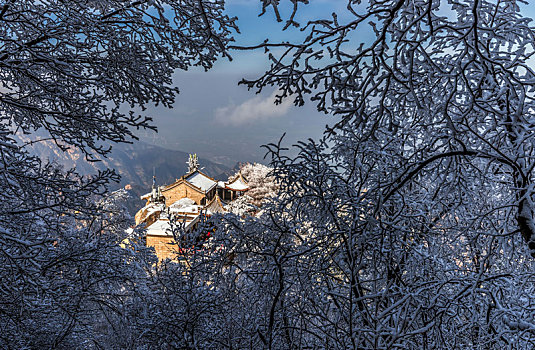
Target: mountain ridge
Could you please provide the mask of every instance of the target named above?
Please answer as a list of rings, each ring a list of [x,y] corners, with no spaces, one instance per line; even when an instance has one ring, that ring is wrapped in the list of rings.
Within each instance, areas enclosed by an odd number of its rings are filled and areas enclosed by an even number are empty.
[[[151,190],[153,174],[155,176],[158,185],[170,184],[187,172],[187,162],[189,154],[185,152],[165,148],[138,141],[131,143],[124,143],[114,144],[110,153],[106,157],[98,155],[94,157],[99,161],[88,161],[80,150],[71,147],[67,151],[63,151],[51,139],[32,143],[29,152],[44,161],[54,162],[68,169],[75,168],[81,175],[89,175],[105,169],[115,169],[121,177],[120,182],[108,185],[111,190],[128,187],[133,198],[126,204],[131,214],[144,205],[139,197]],[[199,162],[203,171],[210,176],[219,180],[226,180],[233,171],[228,167],[200,157]],[[22,135],[18,135],[19,141],[26,144],[31,141]]]

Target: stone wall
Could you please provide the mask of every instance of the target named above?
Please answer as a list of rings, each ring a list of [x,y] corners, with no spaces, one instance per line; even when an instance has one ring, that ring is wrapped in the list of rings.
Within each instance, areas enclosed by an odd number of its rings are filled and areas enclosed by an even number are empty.
[[[166,206],[169,206],[179,200],[186,197],[195,200],[196,204],[200,205],[202,200],[205,196],[204,193],[195,190],[183,183],[161,193],[166,198]]]
[[[174,237],[170,236],[158,236],[146,235],[146,243],[147,247],[154,247],[157,256],[159,260],[163,260],[167,258],[172,259],[176,259],[176,252],[178,248],[178,245],[174,244],[175,242]]]

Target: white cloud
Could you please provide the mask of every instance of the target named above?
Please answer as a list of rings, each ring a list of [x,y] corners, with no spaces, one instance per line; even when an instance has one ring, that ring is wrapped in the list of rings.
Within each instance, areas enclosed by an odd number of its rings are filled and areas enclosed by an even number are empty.
[[[276,96],[280,91],[276,90],[268,97],[256,96],[238,105],[232,104],[224,107],[220,107],[215,110],[215,120],[221,124],[232,125],[239,125],[250,124],[253,122],[261,120],[266,120],[285,115],[293,104],[293,100],[291,97],[284,99],[282,103],[278,105],[274,103]]]

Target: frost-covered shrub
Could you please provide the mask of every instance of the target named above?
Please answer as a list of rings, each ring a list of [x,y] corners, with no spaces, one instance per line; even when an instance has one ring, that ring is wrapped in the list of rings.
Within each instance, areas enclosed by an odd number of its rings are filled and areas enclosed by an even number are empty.
[[[278,187],[273,176],[271,176],[272,168],[259,163],[247,163],[240,168],[240,172],[247,182],[250,188],[247,194],[251,199],[251,204],[258,207],[261,205],[264,198],[275,195],[277,191]],[[236,174],[228,179],[231,181],[239,175]]]

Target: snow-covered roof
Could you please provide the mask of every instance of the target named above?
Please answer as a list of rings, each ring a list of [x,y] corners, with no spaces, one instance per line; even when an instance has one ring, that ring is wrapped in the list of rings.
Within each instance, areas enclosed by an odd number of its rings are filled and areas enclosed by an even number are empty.
[[[183,198],[182,198],[176,201],[172,204],[169,207],[173,209],[180,209],[192,206],[196,204],[194,200],[187,197]]]
[[[150,192],[145,194],[141,196],[140,195],[140,199],[142,199],[142,200],[150,198],[150,197],[152,193],[153,192]]]
[[[149,203],[138,211],[139,212],[145,212],[147,216],[154,212],[163,210],[162,209],[162,206],[159,204],[153,203]]]
[[[173,183],[169,185],[165,186],[166,187],[162,189],[162,193],[164,193],[182,184],[183,184],[189,187],[194,190],[202,193],[205,192],[203,189],[190,182],[183,177]]]
[[[201,189],[207,192],[214,188],[216,185],[217,187],[217,181],[210,177],[197,170],[186,176],[185,178],[188,182]]]
[[[225,208],[225,204],[220,198],[217,194],[205,207],[206,213],[209,215],[217,213],[226,213],[227,211]]]
[[[146,235],[159,236],[172,236],[172,229],[169,220],[165,220],[159,219],[153,223],[153,224],[146,228]],[[199,215],[191,218],[187,218],[184,223],[185,225],[183,229],[186,231],[190,230],[195,224],[199,221],[200,217]],[[181,220],[177,222],[182,222]]]
[[[231,182],[226,185],[226,188],[235,191],[245,191],[249,190],[249,187],[246,181],[245,181],[240,173],[237,178],[236,178]]]
[[[172,213],[182,213],[186,215],[195,214],[201,213],[200,212],[203,206],[193,203],[192,205],[176,206],[173,205],[169,207],[169,212]]]
[[[146,228],[146,233],[147,235],[168,236],[172,236],[170,224],[168,220],[158,220],[153,223],[153,224]]]
[[[155,214],[157,215],[165,209],[165,207],[163,203],[149,203],[149,204],[142,208],[135,214],[136,224],[139,224],[146,221],[148,218]]]
[[[226,183],[223,181],[218,181],[218,188],[224,188],[226,187]]]

